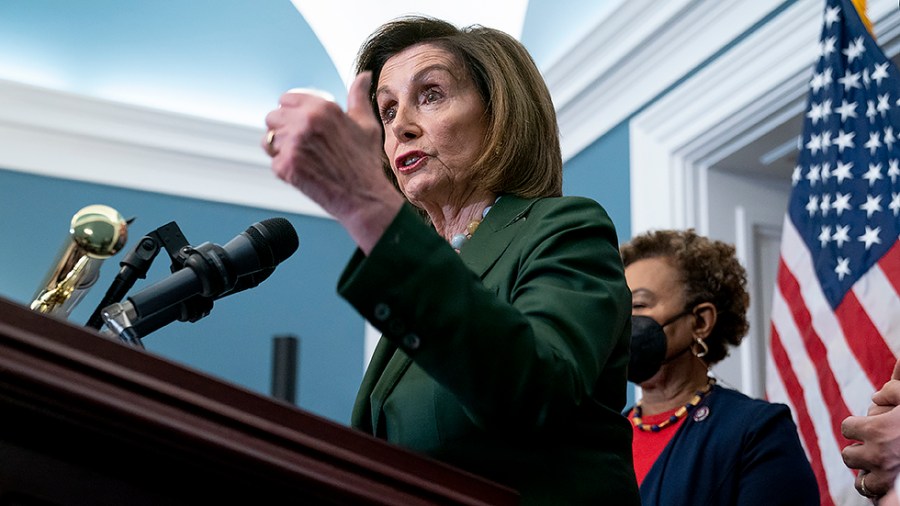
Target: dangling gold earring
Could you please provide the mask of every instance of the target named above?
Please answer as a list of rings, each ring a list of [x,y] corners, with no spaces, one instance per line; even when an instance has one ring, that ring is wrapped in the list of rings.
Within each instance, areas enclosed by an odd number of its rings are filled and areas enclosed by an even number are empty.
[[[691,347],[692,352],[696,358],[701,358],[706,356],[709,350],[704,340],[700,339],[699,337],[695,337]],[[699,344],[700,351],[694,346]]]

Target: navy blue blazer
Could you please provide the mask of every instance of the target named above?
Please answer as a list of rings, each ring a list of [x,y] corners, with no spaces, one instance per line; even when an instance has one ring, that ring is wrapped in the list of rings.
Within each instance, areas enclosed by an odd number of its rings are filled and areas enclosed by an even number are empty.
[[[655,462],[639,488],[643,506],[694,506],[698,505],[799,506],[820,504],[817,483],[787,406],[751,398],[735,390],[714,386],[712,390],[682,425]]]

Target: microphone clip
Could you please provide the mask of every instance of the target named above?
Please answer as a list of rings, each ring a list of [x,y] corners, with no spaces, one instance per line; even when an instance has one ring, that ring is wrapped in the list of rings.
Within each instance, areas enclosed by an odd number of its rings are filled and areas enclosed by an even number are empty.
[[[124,342],[138,347],[143,348],[140,338],[175,320],[190,322],[194,322],[208,315],[213,307],[212,299],[201,296],[195,296],[164,312],[142,318],[138,316],[133,305],[128,302],[120,303],[122,299],[134,285],[137,280],[145,278],[150,267],[162,248],[166,250],[171,262],[170,271],[174,273],[182,269],[190,263],[192,267],[198,266],[200,262],[195,248],[191,247],[176,222],[172,221],[148,233],[138,243],[120,262],[120,270],[104,297],[98,305],[85,326],[100,330],[105,322],[108,329]]]
[[[135,330],[132,321],[137,316],[133,306],[129,301],[124,303],[115,303],[108,306],[101,311],[103,321],[105,322],[109,330],[113,332],[124,343],[140,348],[144,348],[143,344]]]

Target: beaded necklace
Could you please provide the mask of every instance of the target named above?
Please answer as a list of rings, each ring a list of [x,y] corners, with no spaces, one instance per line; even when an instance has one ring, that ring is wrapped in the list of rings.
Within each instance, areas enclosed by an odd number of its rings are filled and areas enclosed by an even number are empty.
[[[667,419],[657,424],[646,424],[642,422],[642,412],[641,401],[637,402],[634,408],[634,415],[631,421],[635,427],[645,432],[657,432],[674,423],[692,411],[710,391],[716,380],[710,376],[708,383],[702,388],[696,391],[695,394],[688,403],[681,407]]]
[[[464,233],[457,234],[451,237],[450,243],[453,249],[458,253],[464,244],[470,239],[490,210],[492,206],[488,206],[483,210],[481,219],[475,219],[469,222]],[[499,200],[498,196],[497,200]]]

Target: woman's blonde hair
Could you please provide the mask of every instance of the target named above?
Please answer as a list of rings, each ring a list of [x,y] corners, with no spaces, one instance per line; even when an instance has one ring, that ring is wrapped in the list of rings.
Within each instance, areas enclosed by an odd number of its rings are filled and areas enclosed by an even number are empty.
[[[374,94],[383,65],[392,56],[412,46],[425,43],[435,45],[455,55],[470,74],[484,102],[488,124],[481,157],[476,161],[477,183],[482,189],[498,194],[511,194],[526,198],[562,195],[562,162],[557,121],[549,91],[532,58],[522,44],[504,32],[479,26],[472,26],[460,29],[447,22],[430,17],[410,16],[386,23],[371,35],[361,48],[357,58],[356,72],[372,71],[372,87],[370,91],[374,114],[380,117]],[[386,155],[383,161],[386,174],[397,185]]]

